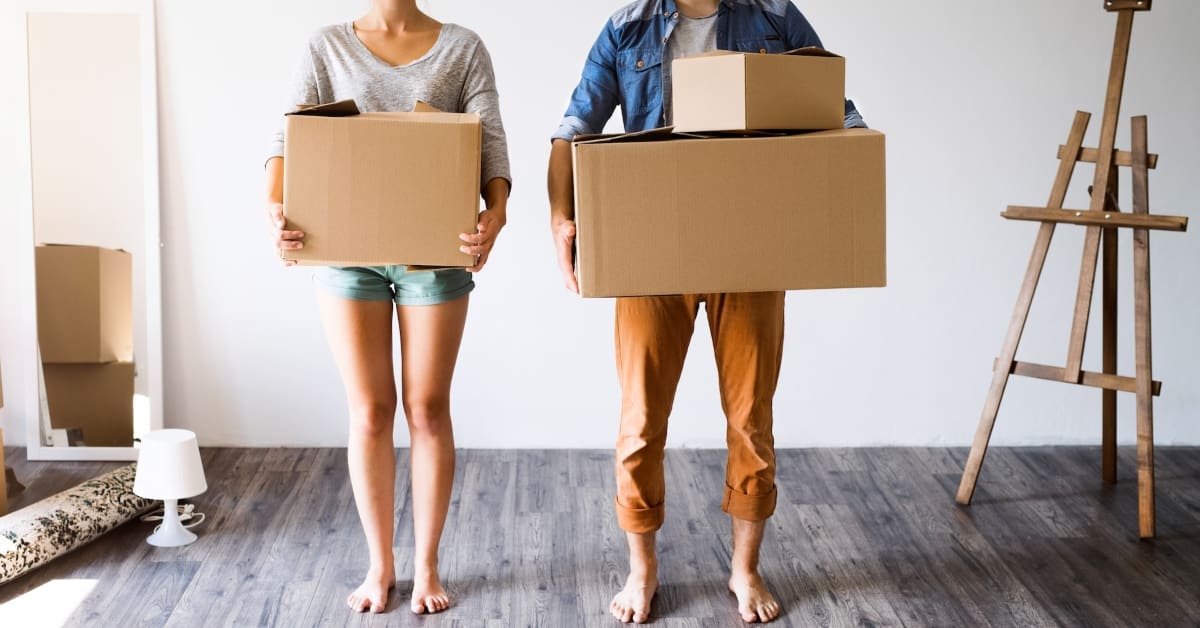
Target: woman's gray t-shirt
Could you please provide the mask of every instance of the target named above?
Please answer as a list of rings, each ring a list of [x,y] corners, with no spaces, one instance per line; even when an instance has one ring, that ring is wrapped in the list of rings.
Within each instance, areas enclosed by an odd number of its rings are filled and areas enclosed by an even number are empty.
[[[300,59],[287,103],[288,112],[302,105],[326,104],[347,99],[354,99],[363,112],[411,112],[417,100],[423,101],[446,112],[479,114],[482,122],[482,186],[495,178],[511,179],[505,131],[503,127],[491,58],[481,39],[472,30],[453,24],[443,24],[436,43],[424,56],[404,66],[392,66],[373,54],[357,36],[351,22],[324,27],[313,35]],[[274,136],[268,157],[284,156],[284,134],[282,122]]]

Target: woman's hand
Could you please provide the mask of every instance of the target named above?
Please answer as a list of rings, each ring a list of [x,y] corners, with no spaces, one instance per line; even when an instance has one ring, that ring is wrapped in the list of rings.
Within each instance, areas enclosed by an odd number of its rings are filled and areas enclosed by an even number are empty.
[[[476,234],[460,234],[460,239],[466,244],[460,247],[460,251],[467,254],[476,256],[476,264],[466,270],[473,273],[480,272],[487,262],[497,237],[506,223],[506,210],[487,209],[479,214]]]
[[[282,203],[268,202],[266,206],[269,224],[269,233],[274,246],[281,253],[286,250],[293,250],[302,249],[304,235],[303,231],[286,230],[286,220],[284,216]],[[284,265],[289,267],[296,265],[295,261],[284,260]]]

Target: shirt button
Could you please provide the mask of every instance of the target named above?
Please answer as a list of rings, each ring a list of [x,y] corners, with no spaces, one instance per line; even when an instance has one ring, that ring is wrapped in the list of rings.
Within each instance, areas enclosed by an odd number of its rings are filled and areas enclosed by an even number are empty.
[[[760,49],[759,53],[761,54],[765,54],[767,52],[765,48],[764,49]]]
[[[638,60],[636,63],[636,67],[639,68],[643,68],[645,64],[643,60]]]
[[[676,11],[671,15],[672,19],[678,19],[679,15],[680,14]]]

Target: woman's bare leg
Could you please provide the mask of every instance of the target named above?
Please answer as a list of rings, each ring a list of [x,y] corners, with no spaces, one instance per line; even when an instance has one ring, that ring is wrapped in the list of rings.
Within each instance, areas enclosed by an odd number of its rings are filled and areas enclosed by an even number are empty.
[[[414,613],[433,613],[445,610],[451,604],[438,575],[438,549],[451,498],[455,464],[455,453],[450,411],[451,382],[465,324],[469,297],[465,296],[450,302],[431,306],[401,306],[397,308],[402,350],[402,397],[411,437],[411,490],[413,505],[415,552],[414,557],[414,587],[410,607]]]
[[[350,420],[348,458],[351,482],[359,515],[366,538],[370,560],[367,576],[361,586],[349,595],[347,602],[354,611],[381,613],[386,609],[389,591],[394,585],[395,574],[393,546],[395,473],[393,431],[397,400],[392,359],[391,321],[392,305],[389,301],[355,301],[322,294],[318,297],[320,313],[334,358],[342,378],[348,400]]]

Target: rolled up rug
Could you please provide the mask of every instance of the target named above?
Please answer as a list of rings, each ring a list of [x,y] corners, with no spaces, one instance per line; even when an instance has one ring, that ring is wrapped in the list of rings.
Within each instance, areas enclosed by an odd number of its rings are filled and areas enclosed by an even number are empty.
[[[137,464],[130,464],[16,511],[0,518],[0,584],[10,581],[94,540],[109,531],[149,510],[156,502],[136,496],[132,490]]]

